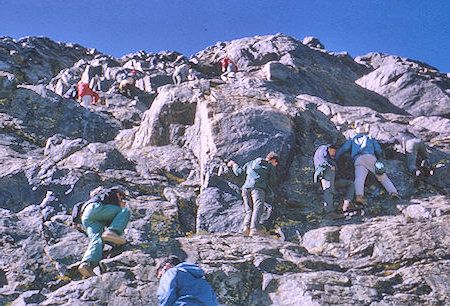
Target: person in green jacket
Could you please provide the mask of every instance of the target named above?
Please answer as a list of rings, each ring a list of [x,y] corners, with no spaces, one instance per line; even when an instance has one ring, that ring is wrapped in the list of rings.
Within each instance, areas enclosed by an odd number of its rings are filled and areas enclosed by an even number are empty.
[[[81,220],[83,227],[89,238],[89,245],[83,256],[81,263],[78,268],[83,277],[86,278],[97,275],[93,270],[99,263],[102,258],[104,241],[120,245],[125,244],[126,240],[120,236],[123,232],[128,223],[130,216],[130,212],[125,206],[123,199],[123,191],[117,187],[113,187],[92,198],[88,201],[83,209]]]
[[[276,168],[279,162],[279,158],[277,154],[271,151],[264,160],[262,157],[248,162],[244,165],[242,167],[232,160],[227,163],[228,167],[231,167],[235,175],[239,176],[245,173],[246,175],[245,183],[242,187],[242,195],[245,211],[244,225],[243,234],[246,236],[265,236],[261,231],[260,219],[263,209],[266,193],[275,188],[277,183]]]

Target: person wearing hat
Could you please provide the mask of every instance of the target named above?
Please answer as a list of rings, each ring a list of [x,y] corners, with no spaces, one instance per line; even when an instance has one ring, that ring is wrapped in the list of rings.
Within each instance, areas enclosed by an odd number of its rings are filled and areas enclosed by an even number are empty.
[[[205,272],[197,264],[182,262],[176,255],[170,255],[157,260],[156,275],[160,280],[159,286],[157,292],[157,296],[159,301],[159,305],[209,305],[213,306],[218,305],[216,294],[205,278]]]
[[[351,155],[354,161],[355,171],[355,190],[356,196],[355,201],[365,205],[367,203],[363,196],[364,196],[364,186],[367,175],[369,171],[373,173],[377,179],[384,187],[391,196],[395,198],[400,198],[398,194],[397,190],[392,182],[388,177],[386,173],[380,174],[376,173],[375,165],[377,161],[377,156],[382,156],[382,150],[376,139],[368,135],[368,128],[361,125],[355,129],[356,135],[345,142],[343,146],[336,152],[336,159],[339,159],[341,155],[347,151],[351,150]]]
[[[82,276],[86,278],[96,275],[93,270],[99,263],[102,258],[104,241],[119,245],[125,244],[126,240],[120,236],[123,232],[128,223],[130,216],[130,212],[125,206],[123,200],[124,193],[119,187],[114,187],[110,189],[100,189],[99,193],[91,198],[84,206],[81,219],[83,227],[89,238],[89,245],[85,252],[78,269]]]
[[[260,221],[263,210],[265,199],[265,195],[271,190],[275,189],[277,181],[276,171],[279,161],[278,155],[274,152],[270,152],[265,159],[260,157],[254,160],[248,162],[241,167],[231,159],[226,165],[231,168],[236,176],[243,175],[245,172],[246,177],[244,185],[242,187],[242,195],[245,211],[243,234],[246,236],[265,236],[261,231]]]

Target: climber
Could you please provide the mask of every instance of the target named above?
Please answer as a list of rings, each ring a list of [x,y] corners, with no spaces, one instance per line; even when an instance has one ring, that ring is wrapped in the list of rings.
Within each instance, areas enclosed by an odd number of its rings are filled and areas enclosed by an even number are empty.
[[[72,99],[76,100],[76,99],[78,95],[77,88],[77,84],[73,84],[67,91],[63,96],[63,97],[68,99]]]
[[[9,89],[14,89],[17,85],[17,81],[15,75],[11,73],[4,71],[0,71],[0,90]]]
[[[240,167],[237,163],[231,160],[227,164],[227,166],[232,168],[235,175],[239,176],[245,173],[246,175],[245,183],[242,187],[242,195],[245,211],[245,216],[243,224],[243,234],[246,236],[265,236],[260,229],[260,220],[263,209],[266,193],[274,192],[273,190],[276,186],[277,180],[275,167],[277,167],[279,162],[279,158],[277,154],[273,152],[270,152],[265,159],[260,158],[247,162],[244,166]]]
[[[209,305],[213,306],[218,305],[216,294],[204,277],[205,273],[197,264],[182,262],[176,255],[170,255],[157,260],[156,275],[161,280],[157,292],[157,296],[159,300],[159,305]]]
[[[120,236],[128,223],[130,216],[130,212],[125,206],[123,200],[124,192],[118,187],[114,187],[102,191],[87,202],[82,209],[82,215],[81,219],[83,227],[89,238],[89,245],[83,257],[78,269],[84,278],[96,275],[93,270],[99,263],[102,258],[104,241],[118,245],[126,244],[126,240]],[[104,230],[107,225],[106,232]]]
[[[125,77],[124,79],[120,81],[119,86],[119,92],[129,98],[131,98],[134,96],[135,84],[137,77],[137,71],[135,70],[131,70]]]
[[[386,173],[378,174],[376,172],[377,155],[379,159],[383,153],[378,142],[372,137],[368,135],[368,128],[361,125],[356,127],[356,135],[349,139],[345,143],[336,153],[336,159],[339,159],[343,153],[351,149],[351,155],[354,161],[355,169],[355,182],[354,180],[356,195],[355,201],[364,205],[368,204],[363,197],[364,193],[364,186],[367,175],[369,171],[373,173],[377,179],[389,193],[391,197],[401,199],[396,188],[388,177]]]
[[[188,79],[189,70],[191,67],[191,65],[187,64],[182,64],[175,68],[172,78],[174,84],[179,85]]]
[[[78,81],[76,89],[77,89],[79,102],[82,106],[87,108],[90,103],[94,103],[98,102],[99,98],[99,95],[90,88],[88,83],[85,83],[81,81]]]
[[[221,79],[225,81],[229,79],[230,78],[234,78],[235,76],[235,74],[238,70],[238,68],[234,62],[227,58],[225,58],[221,60],[222,73],[221,78]]]
[[[314,165],[315,167],[314,182],[317,182],[319,177],[323,192],[323,196],[325,211],[328,215],[334,217],[334,204],[333,199],[335,191],[335,187],[345,189],[346,191],[344,198],[342,209],[343,212],[347,212],[354,195],[354,185],[353,181],[342,179],[335,179],[337,171],[337,164],[335,158],[337,148],[333,145],[320,145],[314,155]]]
[[[434,175],[434,171],[431,169],[431,165],[429,160],[429,156],[425,145],[420,139],[416,137],[412,134],[408,132],[402,132],[397,135],[388,142],[399,146],[398,151],[405,155],[405,161],[409,172],[416,178],[421,177],[426,177]]]
[[[193,68],[190,66],[188,73],[187,80],[191,81],[198,80],[200,78],[200,74]]]

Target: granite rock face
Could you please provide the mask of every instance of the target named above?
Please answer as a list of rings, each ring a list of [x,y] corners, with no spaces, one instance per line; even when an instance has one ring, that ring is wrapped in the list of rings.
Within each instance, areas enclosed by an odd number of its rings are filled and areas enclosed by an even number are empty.
[[[329,52],[317,38],[307,37],[302,41],[278,34],[217,43],[189,59],[176,52],[147,53],[143,51],[116,58],[73,44],[56,43],[46,38],[0,38],[0,304],[25,305],[152,305],[157,303],[156,258],[173,253],[202,267],[221,304],[242,305],[445,305],[450,291],[450,218],[450,180],[449,77],[420,61],[375,53],[353,59],[346,53]],[[373,176],[368,177],[365,190],[368,203],[363,212],[350,217],[332,218],[322,213],[322,194],[312,180],[314,171],[312,158],[317,146],[328,143],[341,144],[354,134],[353,127],[365,123],[384,149],[387,172],[402,196],[401,200],[392,200]],[[76,266],[88,244],[87,237],[70,226],[70,211],[77,202],[89,200],[89,192],[99,186],[110,187],[121,185],[127,191],[126,204],[133,213],[124,235],[129,243],[119,248],[105,247],[103,260],[95,270],[98,275],[82,281]],[[226,159],[241,164],[275,150],[280,156],[279,185],[270,218],[262,225],[269,237],[245,237],[240,234],[244,211],[240,191],[242,181],[230,174],[217,174]],[[404,155],[389,141],[399,133],[406,131],[421,139],[427,146],[435,175],[417,180],[407,170]],[[62,96],[80,80],[87,82],[100,94],[100,102],[84,108],[74,100]],[[173,85],[171,75],[176,67],[189,61],[200,79]],[[236,77],[226,82],[220,80],[220,61],[224,56],[232,59],[239,67]],[[136,88],[129,97],[118,91],[121,74],[137,70]],[[347,155],[339,164],[343,177],[353,180],[353,164]],[[335,198],[338,207],[342,202],[342,194],[338,192]]]

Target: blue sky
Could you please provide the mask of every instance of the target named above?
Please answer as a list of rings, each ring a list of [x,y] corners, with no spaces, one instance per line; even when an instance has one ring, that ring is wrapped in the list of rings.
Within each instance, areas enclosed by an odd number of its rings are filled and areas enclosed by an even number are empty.
[[[157,0],[108,0],[75,1],[65,0],[0,0],[0,36],[10,36],[16,39],[25,36],[45,36],[57,41],[78,43],[87,47],[95,47],[100,51],[117,57],[141,50],[156,52],[164,50],[174,50],[189,56],[219,41],[227,41],[250,36],[283,33],[301,39],[306,36],[315,36],[320,39],[327,49],[335,52],[348,51],[353,57],[376,51],[423,61],[445,72],[450,72],[450,1],[442,0],[358,0],[239,0],[222,1],[214,0]]]

